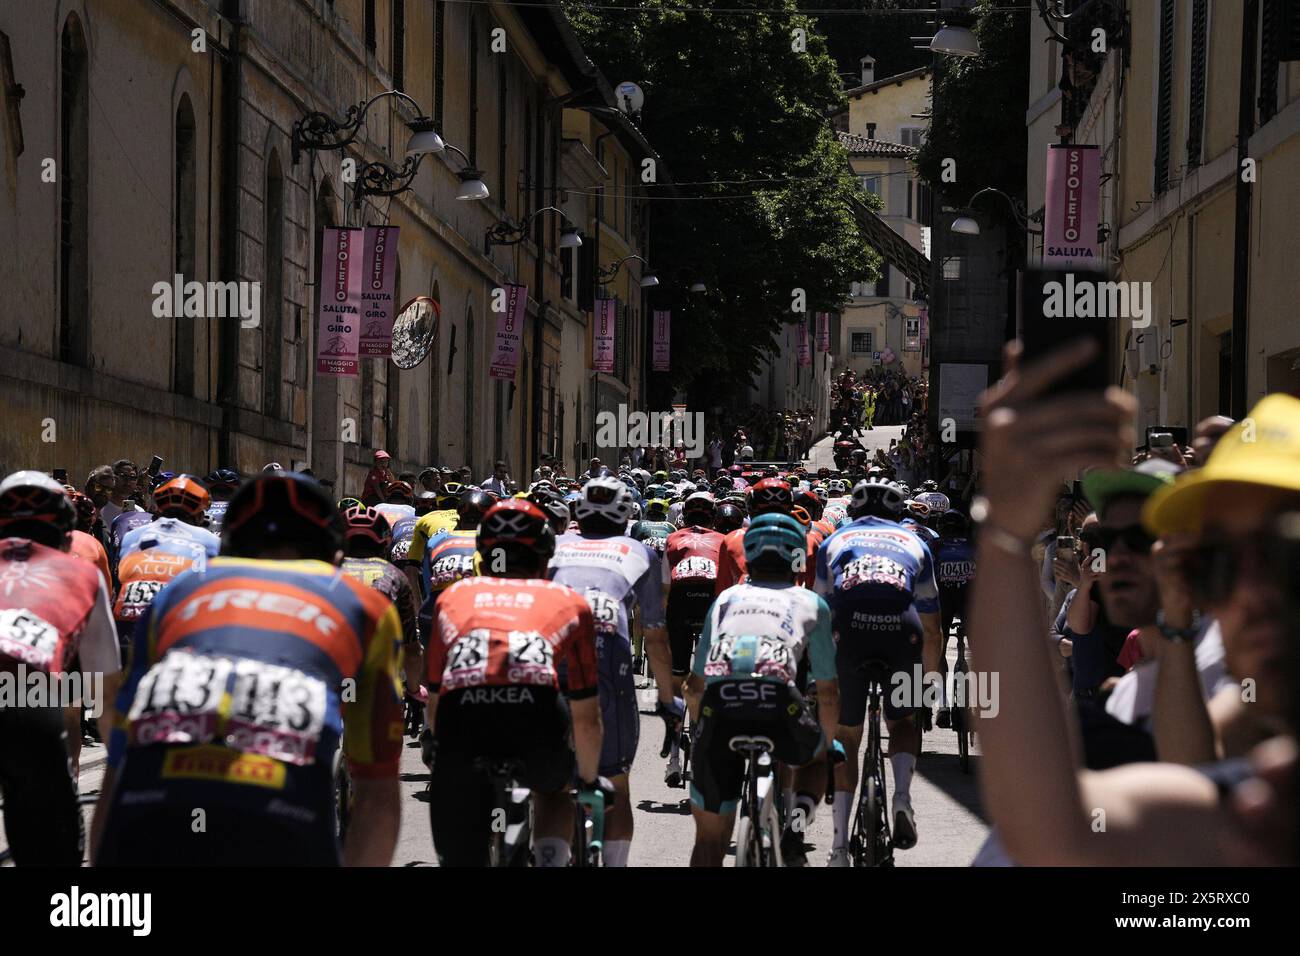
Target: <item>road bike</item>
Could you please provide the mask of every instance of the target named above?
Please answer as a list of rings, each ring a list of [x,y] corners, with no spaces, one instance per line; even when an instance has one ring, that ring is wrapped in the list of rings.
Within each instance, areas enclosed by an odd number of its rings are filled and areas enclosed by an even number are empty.
[[[774,743],[769,737],[758,735],[736,735],[729,739],[729,749],[743,756],[745,765],[734,839],[736,867],[783,867],[781,848],[782,825],[777,801],[779,789],[772,754]]]
[[[597,867],[603,865],[603,847],[606,811],[613,806],[613,798],[607,799],[604,791],[575,789],[570,791],[575,799],[575,828],[573,853],[571,865],[577,867]]]
[[[868,742],[863,764],[862,781],[858,804],[851,832],[849,851],[855,865],[864,867],[893,866],[893,845],[887,810],[885,760],[881,734],[881,721],[884,690],[891,670],[887,662],[871,659],[860,664],[858,668],[868,679]]]
[[[486,773],[490,779],[493,796],[490,823],[489,866],[494,868],[527,867],[531,862],[531,843],[532,823],[531,790],[518,784],[524,768],[520,761],[479,758],[473,762],[475,772]]]

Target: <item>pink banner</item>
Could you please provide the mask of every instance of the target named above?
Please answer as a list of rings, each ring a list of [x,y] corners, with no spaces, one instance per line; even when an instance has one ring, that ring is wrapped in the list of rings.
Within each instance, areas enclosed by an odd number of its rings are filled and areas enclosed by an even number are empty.
[[[811,366],[811,352],[808,323],[806,313],[799,319],[798,330],[798,364],[801,366]]]
[[[1098,264],[1097,239],[1099,196],[1099,150],[1097,146],[1055,145],[1049,147],[1046,182],[1043,265],[1050,268],[1096,268]]]
[[[593,331],[593,367],[595,371],[611,373],[614,371],[615,352],[615,336],[617,309],[618,303],[616,299],[600,299],[596,301]]]
[[[389,357],[392,350],[392,329],[395,317],[395,303],[394,294],[395,268],[399,229],[393,226],[378,226],[365,228],[364,253],[364,288],[361,294],[362,306],[362,319],[359,346],[360,355]]]
[[[818,344],[817,349],[821,352],[830,352],[830,317],[828,312],[821,312],[817,314],[818,325],[817,329],[818,335]]]
[[[317,374],[332,376],[357,376],[359,371],[358,349],[362,302],[361,297],[364,270],[363,229],[327,228],[323,230],[319,286],[321,291],[317,333]]]
[[[505,311],[499,314],[496,336],[495,352],[490,367],[490,377],[514,381],[516,375],[521,347],[521,330],[527,299],[527,286],[506,284],[503,288],[505,293]]]
[[[670,368],[671,311],[667,310],[654,310],[653,315],[653,363],[652,370],[656,372],[668,372]]]

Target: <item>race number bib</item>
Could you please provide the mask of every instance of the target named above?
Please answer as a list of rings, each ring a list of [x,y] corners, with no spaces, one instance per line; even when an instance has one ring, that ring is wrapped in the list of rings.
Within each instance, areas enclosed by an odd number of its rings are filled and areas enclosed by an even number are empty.
[[[430,567],[430,577],[431,585],[435,588],[445,587],[465,577],[473,576],[474,570],[474,554],[453,554],[440,557],[433,562]]]
[[[233,749],[299,765],[313,764],[326,718],[328,693],[323,680],[290,668],[259,661],[226,659],[173,650],[151,668],[139,685],[128,715],[135,745],[207,743],[219,739]],[[229,691],[228,713],[221,709]]]
[[[673,581],[697,579],[704,579],[715,580],[717,576],[717,563],[709,558],[698,556],[692,556],[679,561],[673,568],[671,574]]]
[[[389,559],[395,563],[406,559],[410,548],[412,539],[408,537],[397,541],[392,547]]]
[[[484,628],[476,628],[459,636],[449,649],[443,676],[443,689],[448,690],[482,683],[488,660],[489,646],[489,630]]]
[[[141,617],[167,582],[155,580],[131,580],[123,584],[114,609],[115,618],[120,621],[134,621]]]
[[[509,644],[508,655],[508,679],[512,682],[548,685],[552,683],[554,672],[554,653],[552,645],[537,632],[510,631],[508,637]]]
[[[47,672],[52,665],[59,641],[59,633],[56,628],[35,614],[25,609],[0,609],[0,655]]]
[[[598,589],[590,588],[584,595],[591,609],[595,625],[595,629],[598,634],[612,634],[617,632],[619,627],[621,603],[616,599]]]
[[[742,637],[724,636],[710,646],[705,665],[705,677],[759,677],[774,678],[793,683],[795,669],[789,649],[781,640],[765,636],[746,636]]]
[[[861,584],[885,585],[903,591],[908,590],[908,579],[906,570],[900,563],[882,555],[868,554],[850,560],[837,579],[837,589],[846,590]]]

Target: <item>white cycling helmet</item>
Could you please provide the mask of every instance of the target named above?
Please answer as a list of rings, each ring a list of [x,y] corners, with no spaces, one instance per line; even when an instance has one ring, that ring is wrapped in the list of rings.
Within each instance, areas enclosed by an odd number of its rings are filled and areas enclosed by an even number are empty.
[[[590,517],[602,517],[615,524],[627,523],[632,514],[633,496],[627,487],[618,479],[609,476],[590,479],[581,489],[581,496],[576,503],[575,516],[579,522]]]
[[[858,482],[853,489],[849,512],[855,518],[867,514],[897,514],[902,511],[907,496],[897,483],[883,477],[871,477]]]

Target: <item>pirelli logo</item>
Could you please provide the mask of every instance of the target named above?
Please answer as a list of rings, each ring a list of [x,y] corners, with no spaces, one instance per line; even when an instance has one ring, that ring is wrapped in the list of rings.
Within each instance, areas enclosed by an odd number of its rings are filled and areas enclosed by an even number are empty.
[[[218,780],[229,783],[250,785],[283,790],[286,778],[285,764],[266,756],[240,753],[217,747],[202,746],[194,748],[170,751],[164,761],[161,776],[168,779]]]

